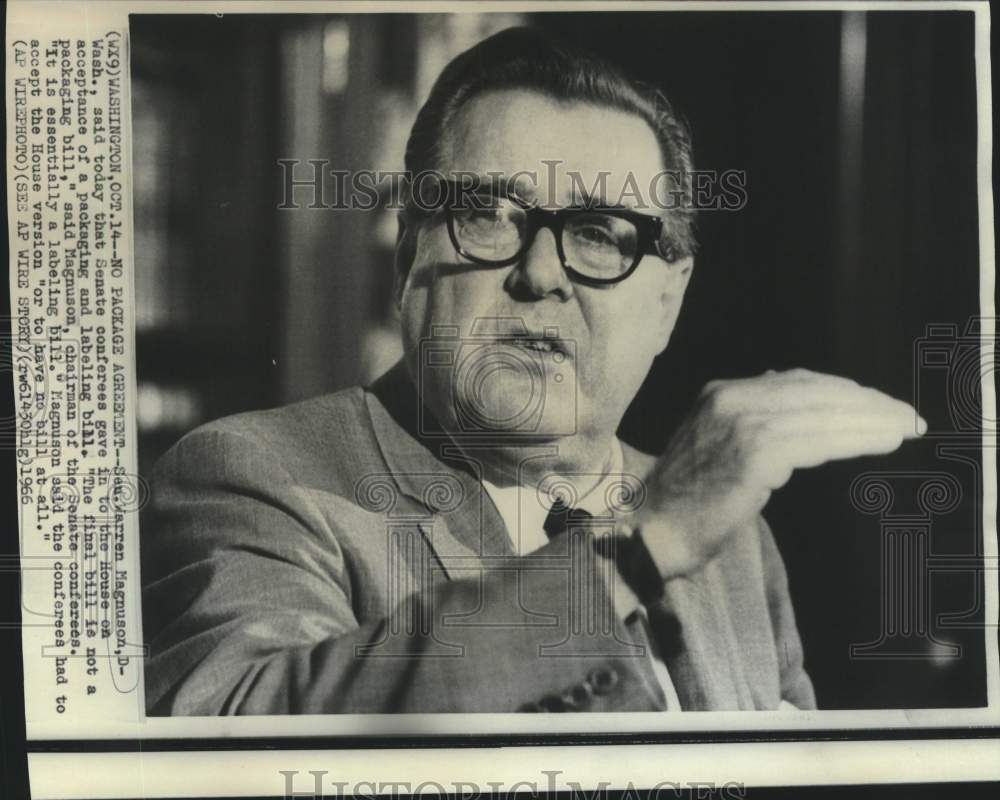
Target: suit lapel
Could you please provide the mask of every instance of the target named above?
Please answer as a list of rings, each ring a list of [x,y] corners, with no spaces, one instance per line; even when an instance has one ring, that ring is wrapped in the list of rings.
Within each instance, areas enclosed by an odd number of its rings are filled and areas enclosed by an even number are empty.
[[[401,492],[427,511],[418,523],[445,573],[453,578],[457,568],[468,568],[486,556],[507,556],[515,554],[501,516],[480,484],[480,473],[475,462],[465,457],[456,445],[437,429],[420,430],[418,398],[403,362],[399,362],[365,394],[374,432],[389,474]],[[431,419],[430,414],[423,414],[424,423]]]

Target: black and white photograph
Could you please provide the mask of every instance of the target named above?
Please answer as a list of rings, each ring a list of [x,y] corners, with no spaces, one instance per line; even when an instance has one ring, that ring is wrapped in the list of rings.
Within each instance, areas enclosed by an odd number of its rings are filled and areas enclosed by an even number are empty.
[[[23,721],[26,779],[33,797],[377,796],[504,793],[642,791],[743,798],[758,790],[876,791],[881,785],[1000,781],[995,272],[990,14],[987,2],[353,2],[12,0],[5,11],[10,370],[14,410],[2,432],[16,494],[3,565],[17,705],[1,698],[0,742]]]
[[[987,706],[980,421],[979,263],[973,15],[961,12],[604,13],[132,16],[139,458],[152,493],[140,522],[147,715],[242,715],[974,708]]]

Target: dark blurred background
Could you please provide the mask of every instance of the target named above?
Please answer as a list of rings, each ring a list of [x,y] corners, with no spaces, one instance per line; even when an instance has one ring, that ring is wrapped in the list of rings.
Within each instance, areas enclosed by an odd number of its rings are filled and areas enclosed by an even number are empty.
[[[676,332],[622,425],[622,436],[643,450],[658,452],[705,381],[797,366],[841,374],[916,403],[938,436],[907,444],[893,456],[835,464],[797,474],[765,509],[786,559],[809,667],[823,708],[910,708],[985,704],[982,573],[970,562],[980,537],[981,455],[954,402],[978,412],[978,371],[955,372],[982,357],[969,324],[979,309],[974,33],[972,12],[595,13],[245,16],[132,16],[139,449],[142,474],[180,435],[204,421],[234,412],[284,403],[373,379],[401,352],[390,295],[395,220],[391,211],[280,210],[282,175],[278,159],[328,159],[332,169],[400,169],[408,128],[439,71],[452,56],[500,28],[527,23],[550,29],[602,52],[639,78],[661,86],[691,122],[698,168],[746,170],[749,202],[743,211],[702,214],[696,270]],[[891,519],[861,510],[849,495],[853,479],[868,471],[884,472],[896,496]],[[912,484],[933,472],[951,475],[961,494],[938,515],[923,513]],[[901,558],[924,579],[904,603],[891,579]],[[897,621],[894,639],[852,654],[850,646],[881,642],[884,619]],[[943,355],[917,358],[928,347]]]

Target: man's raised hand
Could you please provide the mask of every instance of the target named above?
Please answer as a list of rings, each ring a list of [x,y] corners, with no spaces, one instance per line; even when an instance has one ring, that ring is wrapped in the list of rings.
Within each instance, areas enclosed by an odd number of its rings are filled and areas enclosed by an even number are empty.
[[[631,523],[640,529],[644,541],[664,580],[695,571],[720,551],[729,534],[757,516],[774,490],[786,483],[795,469],[816,466],[832,460],[887,453],[896,450],[904,440],[922,434],[927,426],[911,405],[845,378],[798,369],[780,373],[772,371],[754,378],[710,382],[705,386],[691,414],[680,426],[647,481],[647,501]]]

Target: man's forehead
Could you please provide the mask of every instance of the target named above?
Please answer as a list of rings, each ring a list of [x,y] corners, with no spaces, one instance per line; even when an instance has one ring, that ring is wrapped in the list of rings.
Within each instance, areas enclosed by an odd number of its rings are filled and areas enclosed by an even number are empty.
[[[623,197],[627,206],[630,188],[637,186],[645,191],[663,168],[661,149],[650,127],[639,116],[589,103],[561,101],[521,89],[487,93],[470,99],[457,113],[450,128],[443,170],[475,174],[498,182],[509,181],[524,198],[542,203],[568,204],[608,201],[608,205]]]

